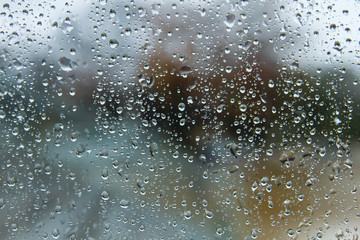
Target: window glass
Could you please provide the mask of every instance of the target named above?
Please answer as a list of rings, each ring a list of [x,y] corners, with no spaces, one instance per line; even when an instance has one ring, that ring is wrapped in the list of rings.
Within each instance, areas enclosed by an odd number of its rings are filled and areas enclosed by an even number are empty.
[[[72,0],[34,1],[8,0],[0,3],[0,239],[357,239],[360,213],[358,199],[359,177],[360,105],[359,76],[359,26],[360,6],[358,1],[331,1],[173,0],[169,1],[155,0]]]

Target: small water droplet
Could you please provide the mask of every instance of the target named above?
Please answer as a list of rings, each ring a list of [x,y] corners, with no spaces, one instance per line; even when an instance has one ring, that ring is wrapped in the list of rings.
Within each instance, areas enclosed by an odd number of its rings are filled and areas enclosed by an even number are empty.
[[[231,73],[232,71],[232,66],[226,66],[225,70],[227,74],[228,73]]]
[[[184,111],[186,106],[184,103],[179,103],[178,105],[178,109],[181,111]]]
[[[99,0],[100,5],[104,6],[105,5],[107,4],[107,0]]]
[[[213,218],[214,214],[213,212],[206,209],[205,210],[206,217],[210,219]]]
[[[110,12],[110,17],[112,17],[112,18],[116,16],[116,11],[114,9],[110,9],[109,14]]]
[[[123,208],[128,208],[130,204],[131,203],[127,200],[122,199],[119,204],[121,204],[119,205]]]
[[[71,55],[75,55],[76,53],[76,49],[74,48],[70,48],[70,53]]]
[[[280,33],[280,40],[285,40],[286,38],[286,33],[282,32],[284,33]]]
[[[216,233],[219,235],[222,235],[224,232],[223,228],[219,227],[216,229]]]
[[[17,224],[13,223],[12,225],[11,223],[11,229],[14,233],[15,232],[19,229],[18,228]]]
[[[271,88],[273,88],[275,85],[274,81],[271,79],[270,79],[268,83],[268,86]]]
[[[110,195],[109,194],[107,191],[103,191],[101,194],[101,198],[106,201],[108,200]]]
[[[17,136],[19,132],[19,128],[18,127],[14,127],[12,131],[12,135],[15,136]]]
[[[111,48],[116,48],[119,44],[119,42],[115,39],[110,39],[109,42]]]
[[[53,230],[52,231],[52,235],[54,239],[58,239],[60,235],[60,233],[58,229],[57,228]]]
[[[239,107],[239,108],[241,112],[245,112],[247,109],[247,105],[245,104],[241,104]]]
[[[105,168],[101,171],[101,176],[104,180],[108,179],[108,170],[109,169]]]
[[[289,229],[288,231],[288,235],[289,237],[293,237],[295,235],[295,231],[293,229]]]
[[[0,119],[4,119],[6,116],[6,115],[5,111],[1,110],[0,111]]]
[[[188,210],[184,212],[184,215],[186,219],[190,219],[192,216],[192,212],[189,210]]]

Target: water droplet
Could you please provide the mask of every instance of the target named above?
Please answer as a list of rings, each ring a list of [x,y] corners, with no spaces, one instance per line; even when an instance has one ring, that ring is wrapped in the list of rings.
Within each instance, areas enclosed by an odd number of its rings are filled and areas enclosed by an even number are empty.
[[[151,143],[150,146],[150,152],[151,156],[154,156],[158,151],[158,147],[157,143]]]
[[[45,87],[47,87],[49,84],[49,80],[47,79],[43,79],[42,81],[42,85]]]
[[[181,111],[184,111],[186,106],[184,103],[179,103],[178,105],[178,109]]]
[[[0,119],[4,119],[6,116],[6,115],[5,111],[1,110],[0,111]]]
[[[322,148],[320,148],[316,149],[316,152],[322,157],[324,157],[326,154],[326,148],[324,147]]]
[[[71,60],[65,57],[61,57],[58,62],[59,62],[60,68],[64,71],[69,72],[73,70],[72,64]]]
[[[192,216],[192,212],[189,210],[188,210],[184,212],[184,215],[186,219],[190,219]]]
[[[241,104],[239,107],[239,108],[241,112],[245,112],[247,109],[247,105],[245,104]]]
[[[248,73],[252,72],[253,69],[251,65],[249,64],[246,65],[246,70]]]
[[[110,39],[109,42],[111,48],[116,48],[119,44],[119,42],[115,39]]]
[[[288,231],[288,235],[289,237],[293,237],[295,235],[295,231],[293,229],[289,229]]]
[[[0,198],[0,209],[3,209],[5,205],[5,202],[3,198]]]
[[[132,140],[131,143],[134,149],[137,149],[139,145],[138,141],[136,140]]]
[[[18,70],[18,71],[23,69],[24,67],[24,66],[18,59],[14,59],[13,61],[13,65],[16,70]]]
[[[232,71],[232,66],[226,66],[225,70],[227,74],[228,73],[231,73]]]
[[[141,224],[139,227],[139,231],[141,231],[141,232],[145,231],[145,225]]]
[[[190,72],[191,74],[192,68],[188,66],[183,66],[179,69],[179,73],[184,77],[188,77],[187,76]]]
[[[265,176],[261,178],[260,183],[262,186],[266,186],[268,184],[269,180],[269,178]]]
[[[58,229],[57,228],[52,230],[52,235],[54,239],[58,239],[60,235],[60,233]]]
[[[71,55],[75,55],[76,53],[76,49],[74,48],[70,48],[70,53]]]
[[[283,153],[282,154],[279,159],[281,163],[285,163],[287,161],[293,161],[295,158],[294,152],[290,151],[286,151]]]
[[[82,155],[85,151],[86,149],[84,145],[83,144],[79,144],[76,151],[77,156],[80,156],[78,157],[82,156]]]
[[[251,188],[253,192],[254,191],[258,188],[258,183],[256,181],[252,184]]]
[[[13,223],[12,225],[11,223],[11,229],[14,233],[15,232],[19,229],[18,228],[17,224]]]
[[[109,14],[110,12],[110,17],[112,17],[112,18],[116,16],[116,11],[114,9],[110,9]]]
[[[180,126],[184,126],[186,124],[186,120],[187,119],[183,118],[182,119],[181,118],[179,122]]]
[[[61,25],[61,29],[64,34],[69,34],[74,28],[71,22],[69,17],[66,17],[62,23]]]
[[[280,33],[280,40],[285,40],[286,38],[286,33]]]
[[[267,157],[268,156],[272,156],[273,154],[273,149],[267,149],[266,152]]]
[[[107,4],[107,0],[99,0],[100,5],[104,6],[105,5]]]
[[[125,35],[127,35],[127,36],[131,35],[132,29],[129,27],[125,29]]]
[[[18,127],[14,127],[12,131],[12,135],[15,136],[17,136],[19,132],[19,128]]]
[[[299,201],[303,201],[305,197],[305,195],[303,194],[299,194],[298,199]]]
[[[107,191],[103,191],[101,194],[101,198],[105,201],[107,201],[108,200],[110,195],[109,194]]]
[[[232,28],[234,26],[236,17],[235,15],[230,13],[230,14],[227,15],[225,20],[224,23],[225,23],[227,27]]]
[[[213,218],[214,214],[213,212],[206,209],[205,208],[205,213],[207,218],[209,219]]]
[[[219,227],[216,229],[216,233],[219,235],[222,235],[224,232],[223,228]]]
[[[315,182],[319,181],[315,178],[310,178],[306,181],[305,185],[308,186],[312,186]]]
[[[101,176],[104,180],[108,179],[108,170],[109,169],[105,168],[101,171]]]
[[[200,162],[202,163],[206,163],[206,156],[203,154],[202,153],[199,157]]]
[[[229,173],[233,173],[239,170],[239,167],[236,165],[232,165],[234,166],[230,166],[228,169]]]
[[[274,81],[271,79],[270,79],[268,83],[269,88],[273,88],[275,85]]]
[[[131,203],[127,200],[122,199],[119,204],[120,204],[121,207],[126,209],[127,208],[128,208],[130,204]]]

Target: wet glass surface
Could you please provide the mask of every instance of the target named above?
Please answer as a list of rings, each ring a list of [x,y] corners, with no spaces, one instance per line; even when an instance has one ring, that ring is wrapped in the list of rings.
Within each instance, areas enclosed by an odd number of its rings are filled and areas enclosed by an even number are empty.
[[[31,1],[9,0],[0,4],[0,215],[0,239],[357,239],[360,213],[358,200],[359,176],[360,107],[359,74],[359,26],[360,6],[358,1],[219,1],[144,1],[81,0],[77,1]]]

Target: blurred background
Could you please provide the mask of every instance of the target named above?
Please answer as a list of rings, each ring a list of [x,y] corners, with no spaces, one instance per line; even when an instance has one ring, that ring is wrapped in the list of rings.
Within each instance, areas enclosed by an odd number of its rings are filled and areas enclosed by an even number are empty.
[[[360,14],[359,1],[222,1],[218,0],[134,1],[90,0],[68,1],[9,1],[2,2],[0,9],[0,154],[0,239],[357,239],[360,213],[358,200],[360,136],[359,52],[360,36],[358,23]]]

